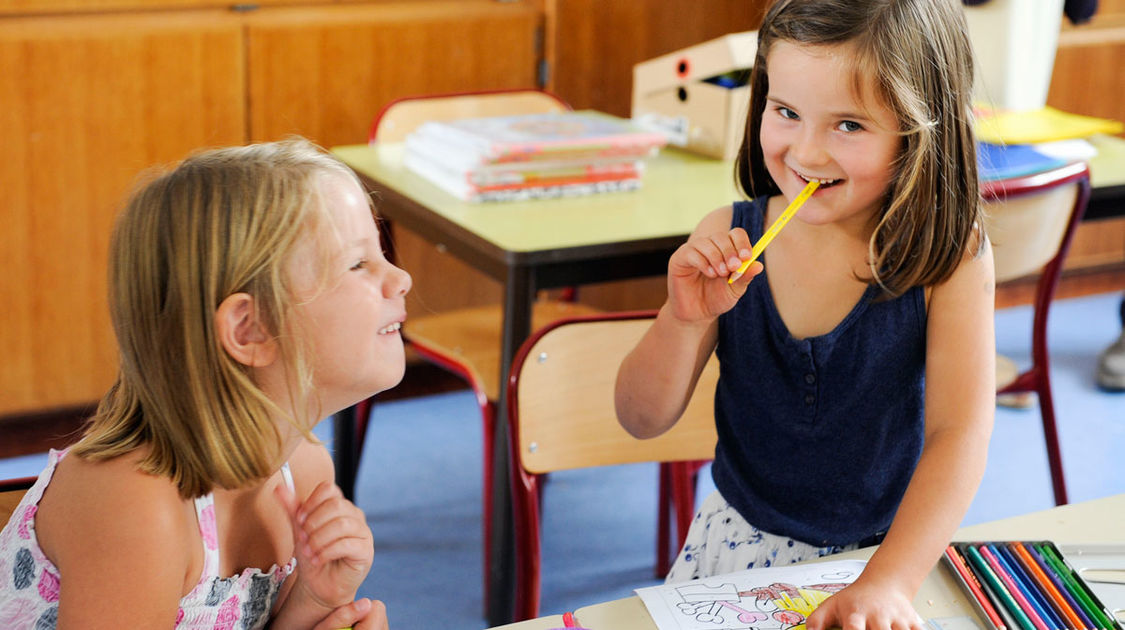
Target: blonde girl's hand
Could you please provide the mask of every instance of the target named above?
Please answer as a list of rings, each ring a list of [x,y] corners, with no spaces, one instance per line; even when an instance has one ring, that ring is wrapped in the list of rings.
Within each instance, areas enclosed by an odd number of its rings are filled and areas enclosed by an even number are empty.
[[[748,284],[762,269],[762,265],[755,261],[740,278],[729,284],[728,279],[751,254],[751,244],[745,229],[734,228],[726,232],[709,235],[694,236],[674,252],[669,261],[668,280],[669,303],[673,316],[686,323],[700,323],[709,322],[731,309],[745,292]]]
[[[298,503],[295,496],[285,487],[279,485],[275,492],[289,514],[294,535],[294,554],[298,561],[293,596],[298,594],[331,611],[352,602],[358,588],[369,571],[373,558],[373,538],[362,511],[345,498],[337,486],[329,482],[321,482],[303,503]]]
[[[865,582],[861,576],[857,581],[825,600],[806,620],[806,630],[827,630],[832,627],[844,630],[923,630],[923,621],[914,608],[908,595],[890,584],[878,584]]]
[[[380,601],[363,598],[338,608],[331,613],[313,628],[313,630],[341,630],[345,629],[358,630],[388,630],[389,627],[384,604]]]

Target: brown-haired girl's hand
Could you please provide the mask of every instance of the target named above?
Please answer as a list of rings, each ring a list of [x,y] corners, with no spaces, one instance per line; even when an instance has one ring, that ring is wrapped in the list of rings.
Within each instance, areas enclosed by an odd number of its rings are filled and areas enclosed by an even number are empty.
[[[728,279],[751,254],[751,245],[746,231],[741,228],[733,228],[726,232],[709,235],[694,236],[676,250],[669,260],[668,275],[669,304],[675,317],[683,322],[692,323],[709,322],[731,309],[745,292],[748,284],[762,269],[762,265],[755,261],[743,275],[732,283],[728,283]]]
[[[336,609],[312,629],[315,630],[388,630],[389,627],[385,607],[381,601],[363,598]]]
[[[808,630],[827,630],[832,627],[844,630],[923,630],[923,621],[913,607],[910,597],[892,585],[864,581],[862,575],[857,581],[828,598],[809,615],[805,625]]]
[[[357,590],[369,571],[373,558],[373,538],[363,512],[343,496],[341,490],[332,482],[321,482],[303,503],[298,504],[295,497],[284,486],[279,486],[276,494],[290,515],[294,536],[294,554],[298,561],[293,595],[299,593],[329,611],[348,605],[354,598]]]

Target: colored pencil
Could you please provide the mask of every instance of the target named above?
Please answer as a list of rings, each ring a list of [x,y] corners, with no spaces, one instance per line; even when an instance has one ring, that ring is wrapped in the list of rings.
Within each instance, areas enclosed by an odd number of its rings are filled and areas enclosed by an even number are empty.
[[[972,545],[966,545],[966,555],[988,585],[1001,601],[1023,630],[1035,630],[1036,626],[1031,621],[1016,601],[978,549]]]
[[[1099,627],[1107,629],[1118,627],[1106,615],[1094,601],[1090,594],[1073,574],[1067,566],[1055,553],[1052,547],[1048,545],[1039,545],[1040,549],[1062,577],[1064,581],[1086,608],[1091,617],[1097,620]]]
[[[1082,621],[1084,626],[1089,630],[1099,630],[1099,624],[1091,618],[1063,581],[1061,577],[1040,552],[1033,543],[1028,543],[1027,548],[1029,552],[1051,580],[1059,592]]]
[[[1022,542],[1015,541],[1008,545],[1014,554],[1025,566],[1027,571],[1036,579],[1044,593],[1046,593],[1052,603],[1056,608],[1069,622],[1069,627],[1075,630],[1086,630],[1083,622],[1035,560]]]
[[[1066,628],[1066,624],[1043,598],[1042,594],[1034,582],[1006,547],[1001,544],[990,544],[989,548],[1000,562],[1040,617],[1048,627],[1057,630],[1062,630]]]
[[[1019,586],[987,545],[982,544],[977,549],[996,574],[1021,609],[1036,629],[1041,630],[1047,630],[1048,626],[1037,613],[1035,607],[1029,602]]]
[[[788,205],[782,213],[752,247],[751,257],[740,265],[736,271],[732,273],[728,280],[728,284],[732,284],[746,272],[752,262],[757,259],[764,250],[819,186],[819,182],[814,180],[808,182],[805,188]]]
[[[958,550],[951,545],[944,551],[949,563],[960,577],[962,582],[971,593],[981,609],[996,630],[1007,630],[1007,625],[994,606],[990,598],[985,593],[976,577],[965,563]]]

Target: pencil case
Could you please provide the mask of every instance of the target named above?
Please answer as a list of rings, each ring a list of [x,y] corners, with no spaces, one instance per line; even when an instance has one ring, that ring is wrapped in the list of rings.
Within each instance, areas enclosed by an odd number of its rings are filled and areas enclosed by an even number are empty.
[[[1125,630],[1109,608],[1053,542],[1041,541],[985,541],[952,543],[943,555],[943,562],[967,595],[981,618],[991,630]]]

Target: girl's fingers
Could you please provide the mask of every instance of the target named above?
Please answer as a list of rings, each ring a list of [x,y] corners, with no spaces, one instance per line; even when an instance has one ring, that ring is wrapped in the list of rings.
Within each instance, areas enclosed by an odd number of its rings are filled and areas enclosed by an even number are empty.
[[[679,260],[673,262],[670,267],[678,267],[690,270],[690,274],[699,273],[711,278],[717,277],[717,273],[706,256],[699,249],[694,242],[683,245],[680,251],[674,258]]]
[[[326,504],[330,504],[339,501],[346,501],[340,489],[334,484],[327,482],[321,482],[310,494],[300,506],[298,512],[298,520],[303,523],[310,515],[320,509]]]
[[[374,604],[371,600],[363,598],[336,609],[315,626],[313,630],[341,630],[347,628],[379,628],[379,626],[363,626],[358,624],[373,613]],[[385,614],[382,618],[385,622]],[[381,627],[386,628],[385,624]]]
[[[340,538],[332,541],[315,552],[310,553],[309,560],[314,566],[318,566],[329,563],[339,561],[357,563],[364,565],[369,564],[373,556],[373,548],[368,541],[357,538]]]

